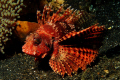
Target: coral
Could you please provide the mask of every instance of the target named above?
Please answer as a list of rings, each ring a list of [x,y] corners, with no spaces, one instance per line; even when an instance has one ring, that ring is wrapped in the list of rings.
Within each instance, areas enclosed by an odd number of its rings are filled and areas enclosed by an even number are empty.
[[[26,39],[25,43],[22,48],[22,51],[29,55],[34,56],[36,61],[39,60],[40,60],[47,56],[51,56],[50,61],[49,59],[49,64],[53,71],[63,76],[65,75],[65,73],[69,75],[70,76],[80,68],[83,70],[85,70],[88,64],[89,66],[95,59],[98,54],[98,49],[100,46],[101,42],[101,35],[105,29],[105,27],[103,26],[97,26],[97,24],[91,26],[82,30],[76,31],[77,28],[82,26],[77,26],[76,27],[75,22],[80,18],[82,21],[81,16],[85,16],[83,14],[83,12],[78,12],[78,13],[69,7],[64,11],[62,15],[59,15],[60,12],[61,14],[63,7],[63,6],[60,7],[57,12],[52,14],[52,16],[50,16],[50,14],[53,10],[51,9],[51,5],[47,6],[44,6],[43,14],[40,13],[40,11],[37,11],[37,19],[39,26],[39,28],[33,33],[26,37]],[[83,20],[82,22],[84,22]]]
[[[10,38],[10,37],[12,34],[13,29],[15,29],[14,25],[16,24],[15,21],[17,20],[15,19],[20,17],[19,14],[22,9],[21,6],[23,6],[23,0],[0,0],[0,34],[1,32],[0,37],[0,50],[4,55],[5,51],[4,53],[4,47],[6,44],[6,43]]]
[[[63,4],[64,2],[64,0],[54,0],[59,4]]]
[[[53,10],[57,11],[61,6],[60,5],[64,3],[64,0],[53,0],[47,4],[51,4],[53,8]],[[64,6],[65,6],[65,5],[64,4]]]

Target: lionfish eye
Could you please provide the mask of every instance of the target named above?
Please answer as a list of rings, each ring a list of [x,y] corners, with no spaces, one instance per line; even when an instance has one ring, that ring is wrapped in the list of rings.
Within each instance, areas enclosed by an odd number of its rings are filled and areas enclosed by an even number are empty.
[[[36,46],[40,44],[42,40],[41,38],[34,38],[34,45],[36,45]]]

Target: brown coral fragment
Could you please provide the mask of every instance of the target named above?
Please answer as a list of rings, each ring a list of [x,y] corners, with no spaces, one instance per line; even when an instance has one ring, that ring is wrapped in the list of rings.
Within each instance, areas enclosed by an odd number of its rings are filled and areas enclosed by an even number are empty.
[[[22,41],[25,40],[26,36],[31,33],[37,30],[39,27],[38,23],[25,21],[17,21],[16,23],[20,24],[16,27],[15,34],[16,32],[16,34]]]

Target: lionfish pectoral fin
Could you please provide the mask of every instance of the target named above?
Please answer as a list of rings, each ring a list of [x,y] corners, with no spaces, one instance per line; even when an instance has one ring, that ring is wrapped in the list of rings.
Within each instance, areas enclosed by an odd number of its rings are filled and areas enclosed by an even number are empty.
[[[82,68],[80,69],[85,70],[87,65],[91,63],[95,58],[97,56],[98,52],[94,50],[85,48],[75,48],[71,47],[59,46],[57,54],[56,53],[52,55],[50,61],[49,59],[49,64],[53,70],[55,72],[63,76],[64,78],[65,73],[69,75],[70,76],[72,76],[71,72],[72,73],[77,72],[78,68]]]
[[[97,26],[97,24],[90,26],[88,31],[87,29],[84,33],[88,35],[85,35],[85,38],[88,39],[93,38],[97,38],[101,37],[101,34],[105,31],[105,27],[103,26]],[[90,34],[87,34],[88,33]]]
[[[93,39],[91,38],[95,39],[93,38],[99,38],[101,34],[102,34],[105,29],[105,27],[103,26],[97,26],[97,24],[96,24],[94,25],[93,25],[85,29],[81,30],[77,32],[76,31],[72,31],[65,35],[57,41],[60,42],[61,42],[72,37],[78,36],[84,39]]]
[[[49,59],[49,63],[54,72],[58,73],[58,74],[62,75],[63,78],[65,74],[65,73],[69,75],[70,76],[72,76],[71,73],[77,71],[78,70],[78,66],[70,59],[69,59],[68,55],[69,56],[68,52],[66,51],[65,50],[63,46],[59,46],[57,54],[56,55],[56,51],[55,54],[53,52],[53,56],[52,54],[50,61]]]

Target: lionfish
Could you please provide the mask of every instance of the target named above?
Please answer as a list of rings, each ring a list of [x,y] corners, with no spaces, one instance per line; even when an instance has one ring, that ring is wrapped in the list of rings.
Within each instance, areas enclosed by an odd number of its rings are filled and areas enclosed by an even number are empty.
[[[79,12],[77,15],[77,11],[72,9],[69,7],[64,11],[62,15],[59,14],[63,11],[63,6],[60,7],[57,12],[52,14],[52,17],[50,14],[53,10],[51,9],[51,5],[47,6],[45,5],[43,10],[43,14],[40,13],[40,11],[37,11],[37,19],[39,26],[39,28],[33,33],[32,33],[26,37],[26,39],[25,43],[22,48],[22,51],[31,56],[34,56],[36,61],[44,58],[48,55],[51,57],[49,61],[49,64],[53,71],[63,76],[63,78],[66,73],[68,76],[72,76],[72,73],[77,72],[80,67],[83,70],[85,70],[88,64],[89,66],[95,59],[98,54],[98,49],[96,49],[100,47],[100,42],[101,38],[100,36],[103,32],[105,29],[105,27],[103,26],[97,26],[97,24],[91,26],[82,30],[77,31],[76,28],[75,23],[83,14],[83,12]],[[95,47],[92,46],[96,45],[95,46]]]

